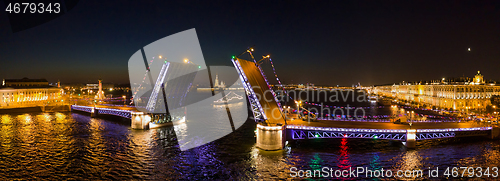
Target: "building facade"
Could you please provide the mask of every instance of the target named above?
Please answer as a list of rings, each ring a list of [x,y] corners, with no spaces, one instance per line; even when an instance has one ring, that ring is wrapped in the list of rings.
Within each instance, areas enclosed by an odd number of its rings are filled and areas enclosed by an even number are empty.
[[[433,81],[429,83],[402,83],[398,85],[378,86],[374,88],[374,93],[380,95],[413,102],[426,106],[435,106],[439,108],[444,108],[452,110],[457,110],[466,111],[469,109],[481,110],[492,104],[490,100],[492,95],[500,95],[500,87],[493,82],[487,83],[483,80],[483,74],[482,76],[478,70],[478,74],[473,79],[467,78],[462,78],[458,81],[452,80],[448,81],[444,78],[440,81]]]
[[[57,87],[51,86],[49,84],[45,79],[32,79],[25,78],[21,79],[4,79],[2,82],[2,86],[0,86],[0,108],[21,107],[26,107],[31,106],[42,105],[54,102],[61,101],[62,89]]]

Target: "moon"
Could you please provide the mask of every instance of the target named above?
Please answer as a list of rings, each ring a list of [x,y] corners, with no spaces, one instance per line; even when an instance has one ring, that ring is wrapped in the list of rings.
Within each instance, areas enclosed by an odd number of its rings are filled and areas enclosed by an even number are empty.
[[[471,48],[468,48],[468,51],[471,51]]]

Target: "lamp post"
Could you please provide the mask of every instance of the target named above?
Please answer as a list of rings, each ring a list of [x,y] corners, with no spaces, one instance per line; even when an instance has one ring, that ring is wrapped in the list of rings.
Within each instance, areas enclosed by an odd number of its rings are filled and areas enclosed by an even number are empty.
[[[410,120],[409,125],[411,130],[412,123],[412,119],[414,111],[411,111],[411,115],[409,110],[408,112],[407,110],[407,114],[409,114]]]
[[[480,107],[480,104],[478,104],[478,109],[479,115],[481,115],[481,111],[482,111]]]
[[[496,116],[497,114],[496,120],[498,125],[498,120],[499,112],[495,112]]]
[[[297,116],[300,117],[300,109],[301,101],[295,101],[297,105]]]

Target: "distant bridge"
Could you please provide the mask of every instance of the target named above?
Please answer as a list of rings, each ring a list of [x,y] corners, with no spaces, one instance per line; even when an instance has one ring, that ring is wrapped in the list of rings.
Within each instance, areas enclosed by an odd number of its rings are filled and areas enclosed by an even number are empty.
[[[131,119],[133,114],[140,113],[137,111],[127,110],[123,110],[115,108],[107,108],[95,107],[87,106],[71,105],[71,109],[72,111],[75,110],[90,113],[96,115],[103,114],[107,115],[111,115],[129,119]]]

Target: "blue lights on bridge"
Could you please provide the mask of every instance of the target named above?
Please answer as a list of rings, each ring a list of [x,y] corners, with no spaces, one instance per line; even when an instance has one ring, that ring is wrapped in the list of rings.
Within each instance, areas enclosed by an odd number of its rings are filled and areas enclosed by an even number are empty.
[[[300,139],[329,138],[353,138],[376,139],[396,140],[401,141],[406,141],[408,132],[410,130],[400,129],[373,129],[351,128],[340,128],[318,127],[307,126],[287,125],[286,127],[291,135],[291,138],[295,140]],[[417,129],[415,135],[415,129],[413,132],[416,140],[438,139],[445,138],[450,138],[460,136],[483,136],[488,134],[492,127],[475,127],[473,128],[461,128],[439,129]]]
[[[102,108],[86,106],[73,105],[71,106],[72,110],[76,110],[86,112],[91,113],[94,111],[92,110],[97,111],[97,114],[104,114],[117,116],[125,118],[131,119],[131,112],[134,112],[129,110],[124,110],[108,108]]]

